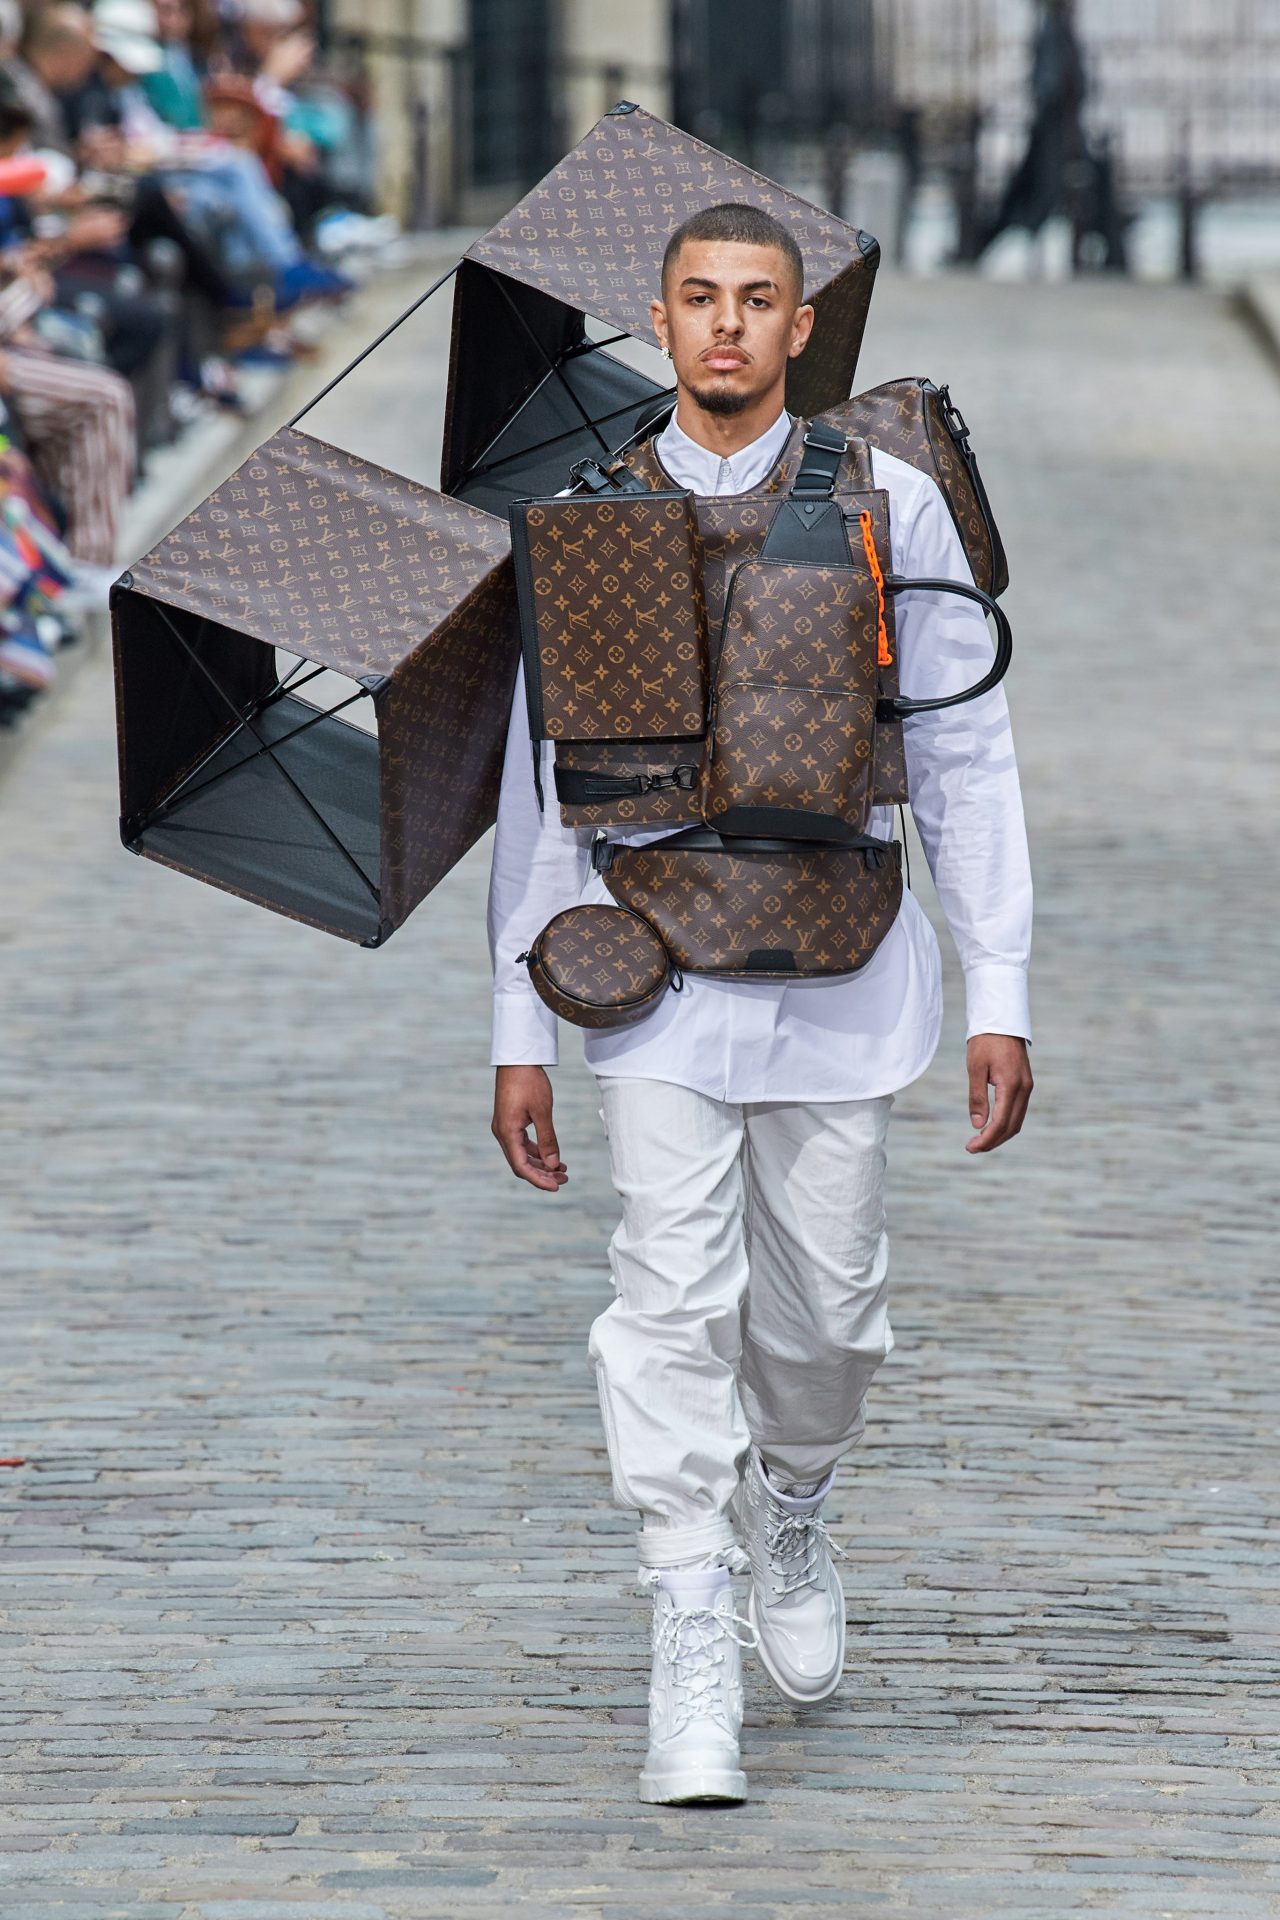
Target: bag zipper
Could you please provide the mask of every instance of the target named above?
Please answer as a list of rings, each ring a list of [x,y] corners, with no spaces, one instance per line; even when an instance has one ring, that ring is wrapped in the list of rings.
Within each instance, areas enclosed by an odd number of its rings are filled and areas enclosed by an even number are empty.
[[[865,700],[873,704],[876,696],[859,692],[853,689],[820,687],[816,688],[795,683],[780,683],[773,681],[761,681],[736,679],[725,684],[729,688],[748,688],[783,692],[795,691],[815,696],[837,697]]]

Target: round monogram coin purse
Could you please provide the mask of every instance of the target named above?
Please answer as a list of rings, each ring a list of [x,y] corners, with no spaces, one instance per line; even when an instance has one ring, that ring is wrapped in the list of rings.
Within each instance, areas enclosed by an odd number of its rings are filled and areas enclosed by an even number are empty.
[[[541,999],[560,1017],[585,1029],[624,1026],[637,1021],[654,1006],[669,985],[678,992],[684,982],[658,935],[644,918],[627,908],[601,904],[574,905],[554,916],[518,961],[527,964],[532,982]]]

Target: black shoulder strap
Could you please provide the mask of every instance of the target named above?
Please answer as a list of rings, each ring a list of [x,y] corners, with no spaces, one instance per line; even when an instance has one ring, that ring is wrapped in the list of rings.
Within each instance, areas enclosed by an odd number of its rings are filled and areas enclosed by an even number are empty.
[[[762,560],[830,566],[849,566],[850,556],[842,512],[834,497],[837,477],[849,446],[844,435],[822,421],[811,421],[806,427],[800,464],[788,494],[783,496],[775,513],[760,554]]]
[[[841,463],[847,451],[847,438],[835,428],[819,420],[808,422],[804,437],[801,463],[790,490],[793,495],[805,498],[829,498],[833,496]]]

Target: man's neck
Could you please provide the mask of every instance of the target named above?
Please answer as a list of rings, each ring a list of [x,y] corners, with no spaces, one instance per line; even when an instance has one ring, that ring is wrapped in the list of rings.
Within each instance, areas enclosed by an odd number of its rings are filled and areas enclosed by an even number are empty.
[[[775,424],[784,406],[785,382],[779,382],[776,387],[752,402],[739,413],[728,415],[711,413],[700,407],[686,389],[680,388],[675,414],[676,425],[695,443],[720,457],[728,457],[750,445]]]

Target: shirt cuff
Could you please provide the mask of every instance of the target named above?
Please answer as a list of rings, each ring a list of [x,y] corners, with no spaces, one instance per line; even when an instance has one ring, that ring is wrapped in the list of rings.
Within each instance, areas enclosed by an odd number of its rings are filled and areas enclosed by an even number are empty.
[[[968,969],[965,975],[967,1019],[967,1039],[982,1033],[1010,1035],[1030,1042],[1032,1037],[1030,1018],[1027,972],[1024,966],[984,961]]]
[[[558,1064],[558,1023],[556,1015],[531,990],[527,993],[495,993],[493,997],[491,1065],[535,1065],[552,1066]]]

